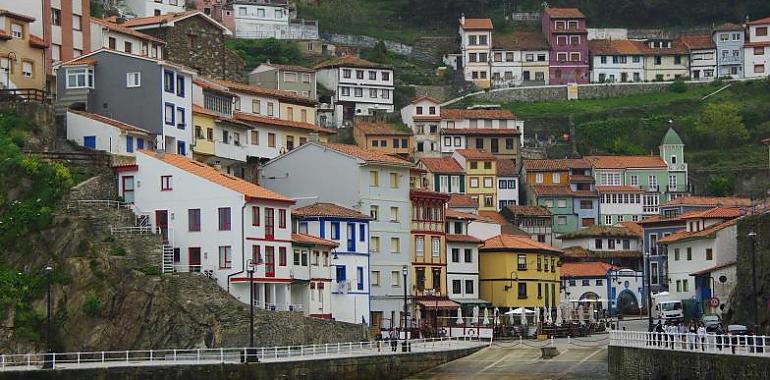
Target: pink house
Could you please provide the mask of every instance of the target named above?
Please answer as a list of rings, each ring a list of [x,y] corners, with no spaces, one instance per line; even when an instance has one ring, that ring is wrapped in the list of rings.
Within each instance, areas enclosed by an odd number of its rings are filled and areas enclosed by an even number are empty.
[[[576,8],[544,8],[542,19],[542,30],[547,39],[550,46],[550,79],[549,84],[589,83],[590,76],[588,39],[585,16]]]
[[[233,9],[231,1],[225,0],[195,0],[194,5],[195,9],[196,9],[211,17],[218,22],[222,24],[226,27],[233,33],[235,33],[235,22]]]

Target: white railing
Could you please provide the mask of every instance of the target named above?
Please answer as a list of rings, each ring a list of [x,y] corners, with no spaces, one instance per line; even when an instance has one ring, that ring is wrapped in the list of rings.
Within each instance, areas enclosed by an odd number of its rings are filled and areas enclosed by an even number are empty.
[[[117,227],[111,226],[110,229],[111,234],[134,233],[138,233],[142,234],[147,233],[153,234],[153,229],[149,226],[135,226]]]
[[[399,341],[397,352],[391,349],[390,341],[369,341],[291,346],[258,347],[253,349],[243,348],[181,349],[122,351],[76,352],[47,354],[43,353],[15,354],[0,355],[0,371],[18,371],[38,369],[47,361],[57,370],[93,367],[121,367],[176,364],[181,365],[223,363],[240,363],[249,352],[256,355],[261,362],[304,360],[308,358],[327,358],[401,354],[404,341],[408,343],[408,353],[433,352],[472,348],[489,345],[490,339],[465,338],[434,338]]]
[[[259,300],[254,300],[255,307],[266,310],[271,311],[302,311],[303,309],[302,304],[288,304],[266,303]]]
[[[71,209],[84,206],[104,206],[110,208],[123,208],[128,207],[126,203],[121,201],[104,199],[105,200],[95,199],[89,200],[72,200],[67,204],[67,208]]]
[[[712,334],[700,335],[687,333],[683,334],[675,333],[670,334],[666,333],[627,331],[615,331],[610,331],[610,346],[640,348],[662,350],[687,351],[701,353],[732,355],[741,355],[770,357],[770,336],[744,335],[720,335]]]

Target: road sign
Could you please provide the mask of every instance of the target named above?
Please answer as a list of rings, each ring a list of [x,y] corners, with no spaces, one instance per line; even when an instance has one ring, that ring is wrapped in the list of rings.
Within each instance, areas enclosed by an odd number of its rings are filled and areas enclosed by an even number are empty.
[[[714,297],[709,300],[709,302],[710,306],[714,307],[718,307],[720,305],[720,301],[718,297]]]

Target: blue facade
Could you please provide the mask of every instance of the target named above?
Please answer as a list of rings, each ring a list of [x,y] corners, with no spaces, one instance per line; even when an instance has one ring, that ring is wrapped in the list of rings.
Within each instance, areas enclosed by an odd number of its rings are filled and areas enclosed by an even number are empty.
[[[726,26],[719,27],[713,34],[713,39],[717,48],[717,71],[716,75],[721,78],[725,77],[742,78],[746,75],[743,73],[744,51],[743,47],[745,34],[742,27],[736,24],[734,27]]]

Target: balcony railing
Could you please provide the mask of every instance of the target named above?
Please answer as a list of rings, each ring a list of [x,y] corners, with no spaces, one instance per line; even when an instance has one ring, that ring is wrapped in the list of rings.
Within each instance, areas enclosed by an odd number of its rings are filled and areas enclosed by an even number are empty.
[[[647,191],[650,192],[658,192],[659,190],[659,186],[657,185],[650,185],[647,187]]]
[[[669,164],[668,167],[668,171],[687,171],[688,167],[689,166],[685,163],[680,163],[676,164]]]
[[[748,335],[720,335],[712,334],[700,335],[694,334],[664,333],[629,331],[610,331],[610,346],[623,347],[631,347],[655,350],[678,351],[687,351],[700,354],[733,355],[770,357],[770,336]]]

